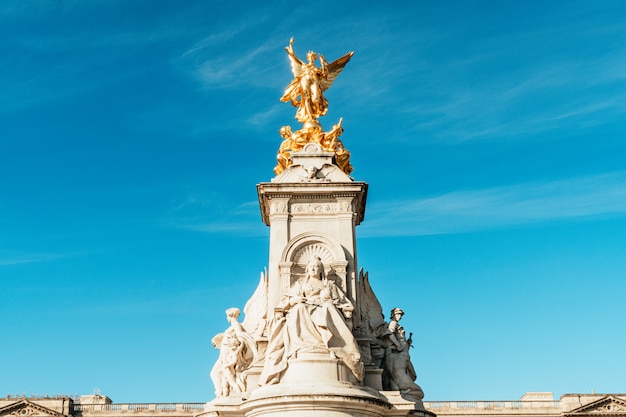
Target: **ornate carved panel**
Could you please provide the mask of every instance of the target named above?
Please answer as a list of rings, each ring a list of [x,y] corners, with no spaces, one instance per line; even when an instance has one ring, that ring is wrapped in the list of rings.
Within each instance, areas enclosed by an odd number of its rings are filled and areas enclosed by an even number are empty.
[[[321,259],[324,265],[328,265],[334,260],[332,255],[326,246],[319,243],[315,243],[308,245],[301,248],[294,254],[293,260],[296,264],[304,266],[314,257],[317,256]]]
[[[334,214],[338,212],[338,205],[335,203],[295,203],[291,205],[291,214]]]
[[[29,400],[24,399],[0,408],[0,416],[29,417],[33,416],[56,417],[65,417],[64,415],[52,410],[29,401]]]
[[[30,407],[25,407],[12,411],[9,415],[20,417],[29,416],[33,416],[38,414],[37,411]]]
[[[270,214],[287,214],[288,212],[288,200],[284,200],[280,199],[282,200],[272,200],[270,204]]]
[[[611,395],[583,406],[564,414],[567,417],[581,417],[587,415],[599,415],[599,414],[607,416],[626,416],[626,401]]]

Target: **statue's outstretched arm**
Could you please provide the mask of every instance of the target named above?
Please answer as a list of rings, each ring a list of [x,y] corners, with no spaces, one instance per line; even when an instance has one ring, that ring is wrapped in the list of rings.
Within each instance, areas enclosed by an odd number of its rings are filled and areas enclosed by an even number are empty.
[[[293,36],[290,40],[289,45],[285,48],[287,52],[288,56],[294,76],[297,77],[302,73],[301,69],[304,64],[301,60],[297,57],[293,48],[294,39]]]
[[[288,46],[286,47],[285,48],[287,52],[290,56],[296,57],[295,54],[293,47],[294,39],[292,36],[291,38]]]

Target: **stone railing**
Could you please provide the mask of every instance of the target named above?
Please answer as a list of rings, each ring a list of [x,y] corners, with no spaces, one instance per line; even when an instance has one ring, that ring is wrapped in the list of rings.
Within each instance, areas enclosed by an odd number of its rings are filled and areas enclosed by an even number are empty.
[[[484,410],[507,409],[560,409],[561,405],[560,401],[516,401],[439,401],[423,402],[426,409],[434,410],[443,409],[471,409]]]
[[[436,401],[424,402],[425,408],[430,410],[453,409],[463,410],[464,409],[486,410],[519,409],[560,409],[561,405],[559,401],[521,401]],[[74,404],[74,412],[107,411],[124,411],[137,412],[146,411],[169,412],[202,411],[206,403],[156,403],[152,404],[146,403],[113,403],[111,404]]]
[[[114,403],[110,404],[74,404],[74,412],[107,411],[129,411],[133,412],[144,411],[180,412],[191,411],[201,411],[204,409],[205,403],[157,403],[153,404],[143,403]]]

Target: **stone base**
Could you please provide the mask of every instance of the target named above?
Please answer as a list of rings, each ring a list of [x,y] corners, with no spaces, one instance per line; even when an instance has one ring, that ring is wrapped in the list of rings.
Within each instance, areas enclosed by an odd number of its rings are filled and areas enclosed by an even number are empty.
[[[365,367],[365,374],[363,384],[374,389],[378,391],[382,391],[383,389],[382,382],[382,378],[383,370],[379,368],[373,368]]]
[[[411,402],[402,399],[398,392],[386,391],[379,393],[379,399],[360,395],[354,397],[347,390],[333,394],[298,394],[294,393],[246,400],[240,397],[230,397],[226,399],[217,399],[207,404],[204,412],[193,417],[336,417],[436,417],[436,415]]]
[[[387,404],[379,399],[360,397],[353,397],[344,392],[336,395],[326,394],[322,395],[310,394],[289,394],[247,401],[240,409],[246,417],[255,417],[259,416],[268,417],[377,417],[384,416],[388,408]]]
[[[361,384],[347,366],[339,359],[330,357],[329,353],[299,353],[297,358],[289,359],[287,368],[282,376],[279,384],[262,386],[250,392],[249,400],[288,395],[342,395],[369,398],[375,400],[382,399],[377,391]]]
[[[327,353],[300,353],[297,358],[288,360],[288,366],[279,384],[262,386],[240,396],[216,399],[208,404],[205,412],[195,417],[229,416],[234,417],[394,417],[404,416],[437,417],[424,409],[423,405],[403,399],[398,391],[379,391],[367,385],[368,379],[377,380],[381,378],[377,370],[366,370],[365,381],[359,382],[341,360],[332,357]]]
[[[299,352],[297,358],[288,360],[288,366],[284,374],[281,379],[281,384],[290,384],[309,383],[313,380],[316,385],[321,385],[332,384],[338,382],[358,385],[359,383],[351,371],[339,359],[332,357],[328,352],[312,353],[305,353]]]

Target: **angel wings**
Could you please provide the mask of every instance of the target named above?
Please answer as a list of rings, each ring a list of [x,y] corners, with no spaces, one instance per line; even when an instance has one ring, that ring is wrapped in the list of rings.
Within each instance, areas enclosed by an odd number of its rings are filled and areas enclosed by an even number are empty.
[[[296,119],[305,125],[303,127],[320,127],[317,119],[327,113],[329,103],[322,93],[330,87],[352,56],[353,52],[348,53],[329,64],[322,55],[311,51],[306,54],[307,62],[300,60],[295,54],[293,47],[294,38],[291,38],[289,45],[285,48],[289,58],[294,78],[287,87],[281,99],[282,102],[290,102],[294,107],[298,107],[296,114]],[[315,66],[315,62],[319,57],[320,67]]]

